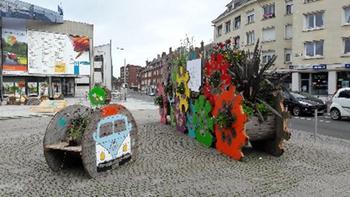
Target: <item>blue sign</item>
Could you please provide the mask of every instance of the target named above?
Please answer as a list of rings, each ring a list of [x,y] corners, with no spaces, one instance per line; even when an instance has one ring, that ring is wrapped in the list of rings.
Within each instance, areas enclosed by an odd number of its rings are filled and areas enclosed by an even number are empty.
[[[321,64],[319,65],[313,65],[313,69],[316,70],[327,70],[327,65],[325,64]]]
[[[350,64],[345,64],[345,68],[349,68],[350,70]]]

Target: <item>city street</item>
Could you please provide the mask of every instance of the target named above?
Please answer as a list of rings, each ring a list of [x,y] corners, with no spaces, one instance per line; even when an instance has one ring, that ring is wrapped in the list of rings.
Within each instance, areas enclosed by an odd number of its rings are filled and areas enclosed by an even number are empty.
[[[174,128],[160,124],[158,111],[150,101],[152,97],[137,96],[146,100],[129,98],[125,105],[132,107],[132,112],[137,122],[141,144],[139,156],[135,162],[124,165],[101,176],[96,179],[88,179],[81,166],[71,166],[58,173],[52,172],[45,162],[42,146],[42,142],[46,127],[51,117],[31,117],[0,120],[0,175],[0,196],[128,196],[257,196],[281,195],[286,196],[311,196],[316,193],[322,196],[350,196],[350,187],[349,183],[350,163],[350,141],[319,135],[315,143],[311,131],[299,131],[297,126],[311,127],[312,120],[294,119],[290,123],[293,129],[292,139],[286,143],[286,151],[282,157],[275,157],[247,148],[245,150],[246,157],[241,162],[232,160],[213,149],[204,148],[198,142],[179,132]],[[324,120],[324,124],[328,124],[330,129],[340,123],[331,121],[329,123]],[[347,122],[341,122],[340,127],[346,128]]]
[[[334,121],[327,115],[323,116],[318,117],[318,134],[325,135],[342,139],[345,139],[350,140],[350,119],[346,119],[338,121]],[[294,129],[313,133],[315,130],[315,118],[313,117],[307,116],[309,117],[293,117],[290,119],[289,128]]]

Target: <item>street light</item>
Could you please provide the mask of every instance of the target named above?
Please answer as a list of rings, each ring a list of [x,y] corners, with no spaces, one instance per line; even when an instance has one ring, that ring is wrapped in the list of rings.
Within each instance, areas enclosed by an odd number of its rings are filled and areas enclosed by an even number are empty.
[[[126,100],[126,96],[127,92],[125,91],[127,91],[126,82],[126,58],[124,58],[124,80],[123,91],[124,89],[123,94],[125,102]],[[120,47],[117,47],[116,49],[121,51],[125,51],[125,49]]]

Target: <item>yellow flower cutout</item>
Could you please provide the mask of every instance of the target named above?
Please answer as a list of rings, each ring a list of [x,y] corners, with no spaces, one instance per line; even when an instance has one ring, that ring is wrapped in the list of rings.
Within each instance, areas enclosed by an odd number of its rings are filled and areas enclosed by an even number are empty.
[[[177,87],[178,87],[182,86],[184,89],[184,93],[182,94],[177,91],[176,90],[176,95],[179,99],[179,109],[182,110],[184,109],[184,112],[187,112],[189,107],[188,100],[190,96],[190,90],[188,86],[189,79],[190,79],[188,71],[187,72],[183,66],[179,66],[179,69],[177,74],[176,75]],[[182,84],[184,85],[181,85]]]

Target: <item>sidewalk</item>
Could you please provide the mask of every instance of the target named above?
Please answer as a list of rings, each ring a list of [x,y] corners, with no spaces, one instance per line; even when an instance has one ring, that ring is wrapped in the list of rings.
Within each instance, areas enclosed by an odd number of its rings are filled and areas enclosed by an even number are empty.
[[[52,116],[55,114],[53,113],[37,113],[31,112],[30,108],[34,106],[18,105],[0,105],[0,120],[15,119],[25,118],[38,117],[43,117]],[[113,101],[112,103],[117,103],[123,105],[128,109],[131,111],[146,110],[150,110],[157,109],[159,108],[152,103],[153,102],[144,101],[132,98],[128,98],[126,102],[117,102]],[[89,106],[89,105],[88,101],[84,98],[67,98],[68,105],[79,104],[87,106]]]

